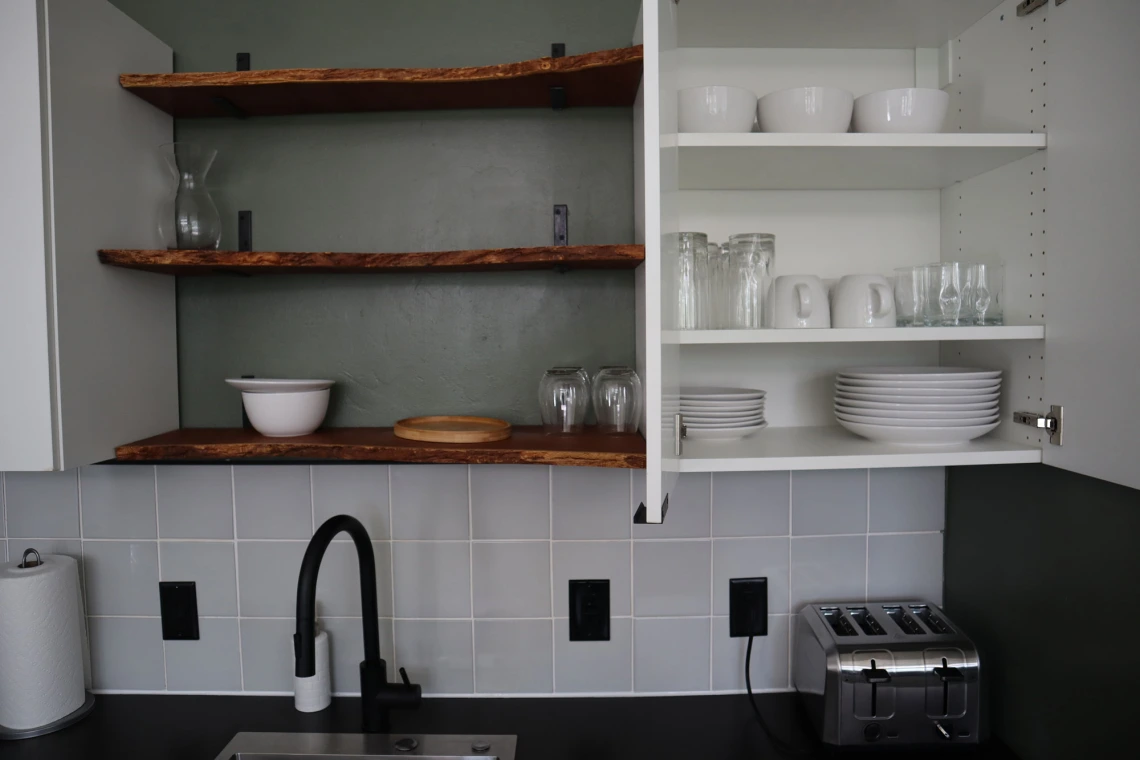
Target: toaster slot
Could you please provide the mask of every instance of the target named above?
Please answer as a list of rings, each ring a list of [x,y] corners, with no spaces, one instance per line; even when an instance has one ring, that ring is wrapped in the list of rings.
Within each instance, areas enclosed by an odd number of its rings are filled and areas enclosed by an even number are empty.
[[[927,605],[910,605],[909,607],[911,614],[918,618],[933,632],[940,634],[954,634],[953,629],[944,621],[939,617],[933,613]]]
[[[915,619],[906,613],[901,606],[893,605],[884,605],[883,610],[898,626],[905,634],[912,635],[921,635],[925,632]]]
[[[891,671],[897,667],[891,652],[885,651],[859,651],[852,654],[852,695],[853,701],[851,707],[853,715],[860,720],[887,719],[893,716],[895,709],[896,684]]]
[[[856,636],[857,632],[851,623],[842,613],[838,607],[820,607],[819,610],[821,614],[833,630],[837,636],[843,637]]]
[[[862,630],[864,634],[871,636],[876,635],[885,635],[885,631],[879,623],[870,613],[866,608],[860,607],[848,607],[846,610],[849,617],[854,620],[856,625]]]
[[[964,654],[958,649],[931,649],[924,652],[924,659],[927,670],[926,705],[928,716],[956,718],[965,715],[967,695]]]

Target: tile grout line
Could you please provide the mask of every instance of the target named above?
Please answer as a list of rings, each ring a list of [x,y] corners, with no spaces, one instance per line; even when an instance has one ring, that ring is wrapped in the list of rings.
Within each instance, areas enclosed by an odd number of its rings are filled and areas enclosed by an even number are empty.
[[[713,690],[713,656],[714,642],[713,628],[715,605],[714,601],[715,593],[715,543],[712,539],[713,531],[713,519],[712,508],[714,496],[714,475],[709,473],[709,525],[710,559],[709,563],[710,577],[709,584],[710,588],[709,609],[709,654],[708,658],[709,668],[709,691]]]
[[[630,520],[629,554],[630,570],[630,611],[631,619],[630,650],[631,654],[630,671],[630,692],[636,691],[635,684],[636,668],[635,670],[636,621],[632,619],[635,613],[634,556],[633,550],[634,546],[632,519],[631,515]],[[634,472],[630,471],[630,493],[628,507],[632,516],[633,511],[634,487]],[[646,472],[646,502],[648,502],[648,472]]]
[[[235,585],[238,633],[239,663],[240,684],[241,692],[245,692],[244,665],[244,657],[242,641],[240,578],[240,565],[238,551],[236,512],[236,478],[233,464],[230,468],[231,490],[231,517],[233,533],[233,546],[235,566]]]
[[[7,519],[6,496],[6,474],[0,471],[0,525],[3,529],[4,553],[4,561],[8,562],[8,534]]]
[[[548,543],[549,565],[550,607],[552,618],[556,611],[554,607],[555,603],[554,582],[553,531],[553,500],[552,496],[553,484],[553,466],[548,466]],[[551,694],[557,693],[556,674],[556,649],[557,641],[556,626],[552,619],[551,626],[552,680]]]
[[[161,557],[161,544],[158,540],[161,534],[160,529],[158,502],[158,489],[157,466],[152,466],[153,491],[155,507],[155,527],[156,555],[158,567],[158,580],[161,585],[163,575]],[[162,640],[164,675],[164,690],[169,690],[169,683],[167,659],[167,652],[165,636],[163,636]],[[161,593],[160,595],[160,618],[161,616]]]
[[[869,468],[866,472],[866,514],[865,559],[864,574],[865,574],[864,597],[865,602],[869,594],[869,546],[871,517],[870,490],[871,471]]]
[[[396,642],[396,627],[395,623],[396,607],[395,558],[394,537],[392,491],[392,465],[386,465],[388,505],[388,530],[390,543],[389,548],[389,583],[391,592],[392,618],[390,625],[392,640],[392,648],[391,657],[393,670],[397,672],[400,665],[397,655]]]
[[[84,538],[82,499],[82,488],[78,467],[75,471],[78,514],[79,520],[79,532],[80,554],[83,570],[81,577],[83,603],[84,607],[83,611],[86,619],[92,617],[87,588],[87,565]],[[88,634],[88,659],[92,659],[90,652],[91,627],[88,620],[84,621]],[[91,685],[93,689],[95,680],[94,665],[92,662]],[[164,669],[165,667],[165,651],[164,653]]]
[[[471,619],[471,633],[472,641],[471,646],[472,662],[471,666],[472,682],[472,694],[478,694],[476,660],[476,645],[475,622],[474,597],[473,541],[473,513],[471,483],[471,465],[467,465],[468,517],[468,542],[467,547],[469,558],[469,599]]]

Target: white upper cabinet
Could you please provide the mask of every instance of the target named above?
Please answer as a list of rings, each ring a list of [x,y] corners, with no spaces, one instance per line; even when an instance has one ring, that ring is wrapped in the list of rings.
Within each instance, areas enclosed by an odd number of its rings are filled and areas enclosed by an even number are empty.
[[[644,207],[647,250],[643,294],[660,294],[660,308],[645,297],[643,351],[648,379],[649,497],[665,496],[670,472],[1047,463],[1139,488],[1128,413],[1140,388],[1140,301],[1131,293],[1140,279],[1140,217],[1133,208],[1140,193],[1140,51],[1140,4],[1130,0],[1075,0],[1017,16],[1018,0],[799,0],[653,0],[645,5]],[[895,268],[941,261],[1000,263],[1005,267],[1005,326],[999,327],[818,330],[677,330],[668,305],[676,301],[669,235],[680,230],[705,232],[718,243],[739,232],[767,232],[776,235],[775,274],[814,274],[831,283],[846,274],[892,274]],[[834,374],[847,366],[935,364],[1003,369],[1000,427],[967,445],[904,447],[872,443],[838,428],[831,405]],[[748,88],[759,96],[793,86],[830,85],[860,94],[902,87],[939,87],[950,95],[949,114],[941,134],[678,134],[675,107],[679,88],[716,84]],[[669,444],[668,412],[682,383],[765,389],[768,428],[741,442],[683,440],[679,457]],[[1048,433],[1014,422],[1013,412],[1047,413],[1051,405],[1064,406],[1063,447],[1050,444]],[[661,103],[651,108],[653,86]]]
[[[104,0],[5,0],[0,6],[0,101],[6,105],[0,128],[0,328],[0,470],[45,470],[69,468],[113,457],[115,445],[178,427],[174,283],[172,278],[100,266],[95,252],[101,247],[159,248],[155,226],[158,204],[169,188],[155,148],[172,139],[172,118],[119,89],[118,76],[123,71],[169,72],[173,66],[171,50]]]
[[[1045,463],[1140,489],[1132,415],[1140,393],[1140,231],[1140,65],[1140,4],[1132,0],[1081,0],[1052,8],[1048,25],[1048,211],[1046,223],[1048,246],[1047,328],[1043,401],[1035,407],[1064,406],[1063,446],[1044,446]]]

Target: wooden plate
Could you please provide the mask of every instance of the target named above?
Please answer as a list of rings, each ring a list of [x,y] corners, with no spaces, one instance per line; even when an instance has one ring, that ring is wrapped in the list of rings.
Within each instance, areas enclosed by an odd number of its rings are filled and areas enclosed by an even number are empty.
[[[508,422],[494,418],[467,416],[424,416],[404,419],[395,423],[394,432],[397,437],[419,441],[445,443],[482,443],[502,440],[511,437],[511,426]]]

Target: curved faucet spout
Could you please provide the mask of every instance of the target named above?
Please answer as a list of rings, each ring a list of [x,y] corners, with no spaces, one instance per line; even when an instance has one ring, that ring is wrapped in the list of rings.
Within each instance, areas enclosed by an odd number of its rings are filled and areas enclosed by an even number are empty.
[[[375,560],[370,538],[364,526],[355,518],[344,514],[329,519],[316,531],[309,544],[302,562],[297,591],[296,632],[294,638],[296,666],[295,673],[299,678],[315,676],[315,621],[316,591],[319,569],[327,547],[334,537],[342,532],[348,533],[353,540],[357,551],[360,580],[365,663],[377,663],[381,662],[378,615]]]

